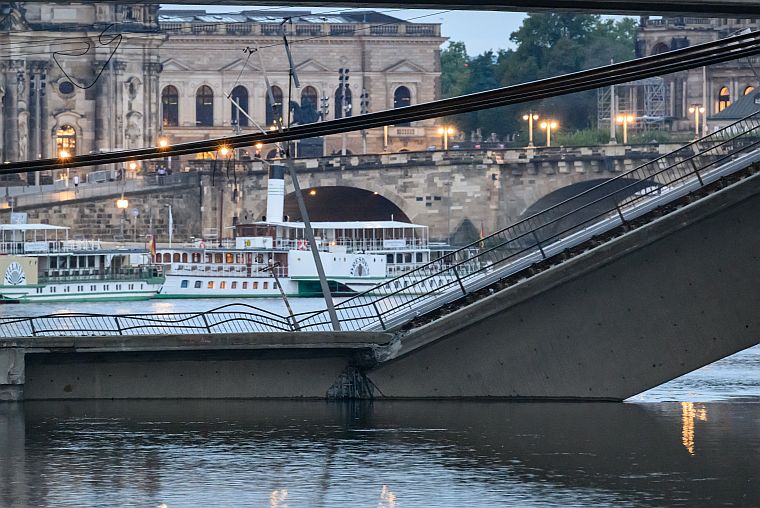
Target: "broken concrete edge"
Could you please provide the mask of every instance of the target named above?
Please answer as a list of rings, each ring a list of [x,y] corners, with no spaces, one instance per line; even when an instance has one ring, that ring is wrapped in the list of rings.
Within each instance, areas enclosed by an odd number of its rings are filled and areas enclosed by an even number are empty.
[[[34,337],[6,338],[0,339],[0,352],[4,349],[21,349],[28,353],[69,352],[118,352],[196,350],[282,349],[371,349],[388,343],[394,338],[392,334],[382,332],[346,331],[344,332],[290,332],[225,334],[155,335],[89,336],[65,337]]]
[[[652,221],[521,281],[418,328],[396,333],[393,341],[384,346],[376,347],[375,355],[380,363],[393,361],[414,351],[427,346],[452,333],[472,326],[508,308],[515,306],[555,287],[559,286],[619,259],[628,253],[655,242],[696,222],[702,221],[726,209],[734,206],[760,193],[760,173],[756,173]],[[477,312],[472,311],[477,304]]]

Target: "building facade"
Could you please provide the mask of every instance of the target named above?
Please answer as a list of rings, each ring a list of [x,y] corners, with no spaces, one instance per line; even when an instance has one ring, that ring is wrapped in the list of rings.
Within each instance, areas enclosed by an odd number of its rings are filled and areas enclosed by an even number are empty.
[[[707,67],[674,73],[663,76],[664,116],[672,130],[694,130],[696,121],[695,106],[705,109],[699,120],[702,128],[707,127],[711,117],[722,111],[739,98],[760,87],[760,57],[751,57],[718,64]],[[647,56],[720,39],[745,29],[760,30],[760,12],[757,19],[704,18],[700,17],[642,17],[637,35],[637,57]],[[642,89],[638,95],[645,95]],[[639,101],[643,103],[644,99],[640,96]]]
[[[276,122],[307,123],[431,101],[439,97],[441,25],[411,23],[372,11],[323,16],[302,12],[247,11],[230,14],[207,14],[203,11],[159,10],[157,5],[96,2],[48,3],[0,2],[0,160],[23,160],[156,145],[161,137],[172,143],[209,138],[269,128]],[[440,140],[432,120],[391,127],[319,140],[328,154],[346,150],[351,153],[422,149]],[[301,87],[291,86],[289,67],[281,30],[285,29]],[[349,80],[341,82],[340,68]]]

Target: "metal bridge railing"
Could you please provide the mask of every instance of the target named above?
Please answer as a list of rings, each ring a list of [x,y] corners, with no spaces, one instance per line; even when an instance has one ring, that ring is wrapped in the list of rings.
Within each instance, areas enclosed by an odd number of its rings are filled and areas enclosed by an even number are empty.
[[[632,220],[738,170],[760,160],[760,111],[722,129],[640,166],[457,250],[337,304],[336,309],[343,330],[388,330],[403,324],[417,316],[432,311]],[[327,310],[298,313],[292,319],[257,307],[241,304],[232,304],[202,313],[109,316],[90,314],[69,314],[24,318],[0,317],[0,337],[99,335],[232,333],[294,331],[328,331],[333,328]]]

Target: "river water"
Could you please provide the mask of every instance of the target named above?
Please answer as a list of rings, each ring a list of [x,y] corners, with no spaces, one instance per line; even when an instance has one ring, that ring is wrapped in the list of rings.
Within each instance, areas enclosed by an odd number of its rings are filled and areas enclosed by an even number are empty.
[[[84,401],[0,403],[0,507],[204,507],[208,506],[323,507],[669,506],[760,506],[760,347],[754,347],[621,403],[485,402],[402,401],[347,404],[309,401]],[[98,312],[161,312],[198,310],[227,302],[213,301],[161,301],[98,306]],[[51,304],[41,309],[21,304],[4,308],[4,314],[83,310]],[[275,310],[280,302],[255,300],[250,303]],[[299,301],[299,309],[320,303]]]

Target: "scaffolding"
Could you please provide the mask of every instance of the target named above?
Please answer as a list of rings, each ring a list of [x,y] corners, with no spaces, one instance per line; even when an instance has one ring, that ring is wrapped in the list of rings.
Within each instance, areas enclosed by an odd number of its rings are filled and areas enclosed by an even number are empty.
[[[663,79],[659,77],[653,77],[614,86],[616,103],[615,110],[616,114],[623,113],[631,113],[635,114],[634,128],[641,130],[662,130],[668,117],[667,105],[668,101],[668,90]],[[612,105],[611,98],[612,86],[598,89],[597,98],[597,125],[599,129],[609,128],[610,124]]]

